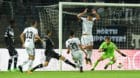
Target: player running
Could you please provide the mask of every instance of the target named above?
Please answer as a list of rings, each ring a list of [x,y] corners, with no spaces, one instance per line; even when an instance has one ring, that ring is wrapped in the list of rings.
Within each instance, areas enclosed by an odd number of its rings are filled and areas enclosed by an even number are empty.
[[[45,62],[44,64],[40,64],[31,69],[28,73],[31,73],[37,69],[40,68],[48,66],[49,63],[52,58],[54,58],[58,60],[61,60],[75,68],[76,68],[76,65],[71,62],[61,55],[60,55],[54,51],[54,43],[51,39],[50,37],[52,34],[52,32],[51,31],[47,31],[47,35],[45,39],[46,39],[46,43],[45,41],[46,45],[45,54],[46,57]]]
[[[101,44],[99,48],[99,52],[103,52],[102,56],[96,61],[92,69],[90,70],[95,70],[96,67],[99,62],[109,58],[110,60],[110,62],[105,65],[104,69],[107,69],[109,65],[111,65],[115,63],[116,61],[115,55],[114,52],[115,50],[120,54],[125,57],[127,56],[121,52],[117,47],[110,39],[111,38],[107,36],[105,39],[105,41]]]
[[[22,47],[26,49],[26,53],[27,52],[29,57],[28,60],[24,61],[23,64],[19,65],[19,67],[17,68],[19,68],[21,72],[23,72],[22,67],[27,64],[29,63],[28,69],[29,71],[32,66],[35,55],[35,40],[40,40],[41,42],[41,40],[38,34],[38,30],[36,29],[37,25],[37,21],[32,21],[31,27],[29,27],[25,28],[23,32],[22,32],[20,36],[22,44]]]
[[[69,54],[71,52],[71,54],[73,59],[77,65],[80,68],[80,72],[83,72],[83,65],[82,62],[83,62],[83,54],[82,54],[82,51],[85,53],[85,50],[82,47],[79,39],[74,36],[74,32],[70,32],[70,38],[66,41],[67,52]],[[82,50],[82,51],[81,50]]]
[[[97,13],[95,9],[93,9],[91,14],[88,14],[86,18],[82,16],[86,14],[88,9],[85,9],[84,12],[78,14],[77,17],[82,20],[82,34],[81,41],[83,48],[85,48],[87,51],[86,50],[87,58],[85,58],[86,60],[86,64],[88,64],[92,65],[91,58],[93,45],[93,41],[92,30],[94,23],[95,20],[99,20],[100,18],[99,14]],[[92,16],[95,15],[95,17]]]
[[[10,24],[6,29],[4,36],[5,38],[4,37],[6,45],[10,56],[10,58],[8,62],[8,71],[11,71],[11,66],[13,61],[14,65],[14,70],[17,70],[17,65],[18,55],[16,50],[14,46],[14,28],[16,24],[14,20],[12,20],[11,19]]]

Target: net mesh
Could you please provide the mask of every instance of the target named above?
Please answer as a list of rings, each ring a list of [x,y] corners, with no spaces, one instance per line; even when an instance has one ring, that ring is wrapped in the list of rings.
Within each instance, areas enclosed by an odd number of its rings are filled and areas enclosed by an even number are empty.
[[[63,5],[62,17],[62,30],[63,28],[62,35],[62,47],[65,48],[65,42],[68,38],[69,35],[68,35],[71,30],[74,30],[76,34],[76,36],[80,38],[82,34],[82,21],[79,21],[76,15],[81,12],[86,8],[88,8],[89,13],[92,8],[96,9],[101,18],[99,21],[95,21],[94,24],[93,29],[93,33],[94,45],[95,43],[94,48],[98,48],[100,44],[103,40],[105,36],[111,36],[112,40],[116,43],[119,48],[124,49],[133,49],[131,48],[139,49],[140,47],[140,21],[140,8],[138,7],[120,7],[114,6],[116,7],[106,6],[88,6],[82,5],[84,6],[72,5]],[[58,5],[53,6],[39,7],[40,8],[39,11],[40,16],[41,28],[42,35],[44,35],[46,29],[52,30],[54,33],[53,38],[56,44],[56,48],[58,48],[58,33],[59,25],[58,27],[59,22],[58,20],[59,14]]]
[[[44,37],[45,37],[46,32],[47,30],[51,30],[53,33],[52,39],[55,41],[53,42],[57,45],[54,47],[58,48],[58,44],[57,46],[58,42],[58,32],[57,34],[58,30],[58,26],[59,28],[58,23],[59,25],[58,20],[58,16],[59,18],[58,13],[59,13],[58,9],[58,5],[50,5],[52,6],[47,6],[43,7],[45,6],[41,7],[37,7],[38,11],[39,11],[40,25],[41,36]]]

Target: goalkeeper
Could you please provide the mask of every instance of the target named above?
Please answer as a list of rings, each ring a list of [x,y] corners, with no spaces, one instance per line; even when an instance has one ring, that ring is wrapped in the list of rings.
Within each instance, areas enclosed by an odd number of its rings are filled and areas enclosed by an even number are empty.
[[[105,37],[105,41],[101,44],[99,48],[99,52],[103,52],[103,54],[95,63],[92,69],[90,70],[95,70],[95,69],[99,62],[109,58],[110,60],[110,62],[105,65],[104,69],[107,69],[109,65],[111,65],[115,63],[116,61],[115,55],[114,54],[114,50],[115,50],[120,54],[125,57],[127,56],[121,52],[117,47],[111,40],[110,37],[106,36],[108,37]]]

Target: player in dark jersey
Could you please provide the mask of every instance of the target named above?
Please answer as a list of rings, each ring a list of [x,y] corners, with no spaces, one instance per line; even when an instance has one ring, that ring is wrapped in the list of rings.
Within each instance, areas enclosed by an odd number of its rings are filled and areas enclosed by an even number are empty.
[[[44,64],[40,64],[36,66],[29,71],[27,72],[30,73],[31,73],[35,70],[39,68],[41,68],[47,66],[48,66],[49,62],[51,58],[54,58],[58,60],[62,60],[66,63],[70,65],[75,68],[76,68],[76,65],[71,62],[61,55],[60,55],[54,51],[54,44],[52,40],[51,41],[50,37],[52,33],[51,31],[47,31],[46,42],[46,46],[45,53],[46,59]]]
[[[5,41],[6,45],[6,46],[9,52],[10,58],[8,62],[8,70],[11,71],[11,67],[13,61],[14,63],[14,69],[17,69],[17,63],[18,55],[16,50],[14,46],[14,29],[13,29],[15,26],[16,25],[14,20],[11,20],[10,23],[10,25],[6,28],[4,36]]]

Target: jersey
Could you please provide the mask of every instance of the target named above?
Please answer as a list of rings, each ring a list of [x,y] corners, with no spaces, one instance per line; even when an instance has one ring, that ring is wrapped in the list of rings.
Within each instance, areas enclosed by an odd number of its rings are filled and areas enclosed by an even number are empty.
[[[14,32],[13,28],[10,27],[12,26],[8,26],[5,31],[4,35],[6,44],[7,46],[12,45],[14,45]]]
[[[48,52],[53,50],[54,48],[54,42],[48,37],[45,38],[46,46],[46,51]]]
[[[93,20],[94,22],[96,18],[92,18],[92,21],[87,20],[87,18],[81,17],[82,21],[83,21],[82,24],[82,34],[85,34],[92,35],[92,29],[94,24]]]
[[[35,47],[34,38],[35,40],[35,35],[38,35],[38,30],[34,27],[27,27],[29,28],[25,28],[23,32],[25,35],[25,47],[35,48],[33,47]]]
[[[69,47],[71,51],[74,52],[80,50],[79,44],[80,46],[80,40],[77,38],[71,38],[66,41],[66,46],[68,49]]]
[[[106,52],[105,50],[104,55],[110,56],[114,56],[114,52],[116,48],[117,50],[117,46],[112,42],[111,41],[108,45],[106,42],[104,42],[100,45],[99,49],[106,49]]]

